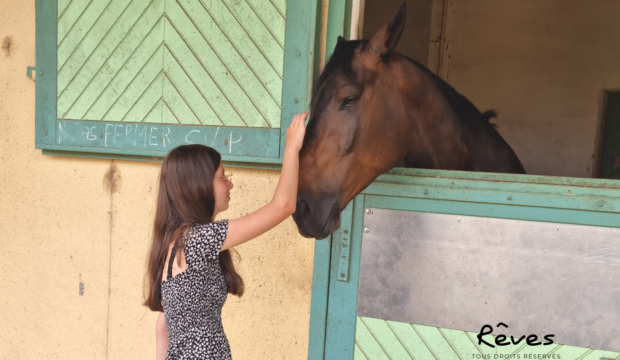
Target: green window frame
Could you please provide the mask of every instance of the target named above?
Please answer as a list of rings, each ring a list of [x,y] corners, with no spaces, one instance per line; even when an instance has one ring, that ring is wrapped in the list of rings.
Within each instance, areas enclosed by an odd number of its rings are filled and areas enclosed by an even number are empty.
[[[274,101],[280,100],[280,118],[266,117],[261,113],[266,121],[275,125],[242,126],[238,124],[206,125],[201,121],[193,124],[164,122],[162,114],[162,122],[135,122],[101,118],[97,120],[63,118],[66,109],[58,109],[59,54],[58,33],[60,28],[64,35],[70,32],[59,25],[59,5],[64,12],[72,2],[68,0],[36,0],[36,71],[35,148],[43,150],[42,154],[85,157],[92,157],[149,161],[164,157],[170,149],[182,144],[199,143],[211,146],[220,152],[227,163],[255,167],[278,168],[282,162],[286,137],[286,130],[294,115],[307,109],[310,100],[312,83],[318,57],[318,32],[320,28],[320,4],[315,0],[288,0],[286,6],[284,38],[272,33],[274,39],[284,46],[282,71],[281,100],[271,92]],[[165,10],[159,21],[172,25],[168,12],[177,5],[188,1],[164,0],[151,0],[149,4],[156,2]],[[252,9],[256,18],[260,18],[268,32],[268,19],[261,18],[260,9],[254,8],[250,0],[243,5]],[[189,72],[202,69],[193,68],[180,70],[192,81]],[[107,11],[91,11],[91,17],[100,16]],[[106,6],[107,10],[121,1],[111,0]],[[174,46],[172,39],[164,38],[161,47],[165,59],[164,43],[167,39]],[[278,9],[275,1],[269,0],[268,6]],[[88,59],[72,65],[85,66]],[[253,101],[255,108],[260,112],[260,105]],[[244,29],[249,38],[252,29]],[[65,50],[61,62],[69,56]],[[226,0],[221,0],[223,7],[228,7]],[[200,24],[193,23],[194,29],[199,29]],[[243,81],[236,80],[240,89]],[[64,87],[68,81],[60,79]],[[265,89],[273,90],[263,82]],[[165,101],[162,94],[162,100],[152,108]],[[237,17],[233,12],[229,8],[231,16]],[[261,72],[255,72],[257,79]]]

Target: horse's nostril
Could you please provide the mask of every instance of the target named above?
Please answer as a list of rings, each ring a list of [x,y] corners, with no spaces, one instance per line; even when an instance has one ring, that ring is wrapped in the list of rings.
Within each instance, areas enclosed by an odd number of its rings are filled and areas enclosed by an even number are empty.
[[[309,207],[308,203],[304,200],[299,200],[296,205],[296,213],[302,216],[306,215],[309,211]]]

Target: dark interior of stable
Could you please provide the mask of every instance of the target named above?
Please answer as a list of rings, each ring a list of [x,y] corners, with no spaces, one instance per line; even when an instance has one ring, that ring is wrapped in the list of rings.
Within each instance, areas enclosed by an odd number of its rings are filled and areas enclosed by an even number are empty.
[[[554,0],[542,2],[535,0],[508,2],[489,0],[407,0],[407,24],[396,48],[401,53],[427,66],[472,102],[482,112],[493,108],[499,116],[492,120],[501,135],[516,153],[528,174],[588,178],[620,178],[620,66],[620,24],[617,20],[620,2],[612,1],[587,2]],[[362,0],[358,35],[367,40],[389,20],[403,2],[399,0]]]

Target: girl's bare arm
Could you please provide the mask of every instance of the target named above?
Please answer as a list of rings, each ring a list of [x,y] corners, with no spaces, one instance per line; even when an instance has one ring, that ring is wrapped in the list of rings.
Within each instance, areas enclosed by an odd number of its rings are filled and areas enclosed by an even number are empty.
[[[165,360],[169,343],[165,321],[165,316],[163,312],[161,312],[156,322],[156,360]]]
[[[305,112],[295,116],[287,131],[287,137],[281,174],[273,199],[265,206],[241,218],[229,220],[227,236],[222,247],[222,251],[243,243],[264,233],[276,226],[295,212],[299,171],[299,154],[305,134],[305,119],[309,113]]]

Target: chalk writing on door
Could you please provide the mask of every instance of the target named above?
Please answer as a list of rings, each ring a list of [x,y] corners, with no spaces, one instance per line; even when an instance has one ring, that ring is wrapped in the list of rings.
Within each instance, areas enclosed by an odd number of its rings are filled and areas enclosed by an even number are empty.
[[[202,144],[212,147],[217,147],[220,152],[227,150],[228,154],[233,154],[235,149],[242,141],[243,137],[240,131],[218,127],[211,127],[199,129],[189,129],[181,131],[172,131],[170,126],[155,124],[122,124],[67,121],[59,120],[57,131],[57,145],[66,145],[90,146],[108,148],[125,148],[153,150],[163,150],[170,149],[183,144]]]

